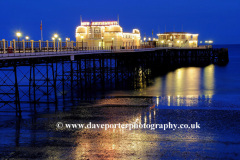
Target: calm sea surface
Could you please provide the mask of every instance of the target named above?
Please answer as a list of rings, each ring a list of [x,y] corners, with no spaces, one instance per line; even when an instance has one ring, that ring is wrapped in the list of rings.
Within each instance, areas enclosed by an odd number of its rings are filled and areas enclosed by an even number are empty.
[[[229,63],[225,66],[210,65],[203,67],[185,67],[174,70],[160,76],[154,77],[148,85],[143,81],[138,81],[137,88],[120,88],[104,92],[102,97],[94,93],[91,101],[83,101],[73,105],[71,101],[58,107],[66,108],[56,112],[44,110],[36,116],[30,113],[24,114],[23,118],[17,118],[13,115],[5,114],[1,114],[0,119],[0,158],[31,159],[240,159],[240,45],[215,45],[216,48],[228,48],[229,52]],[[98,124],[130,124],[134,123],[141,124],[186,124],[193,124],[197,122],[201,125],[199,129],[157,129],[153,130],[149,129],[85,129],[57,129],[56,124],[59,122],[65,123]],[[141,68],[135,72],[142,74]]]

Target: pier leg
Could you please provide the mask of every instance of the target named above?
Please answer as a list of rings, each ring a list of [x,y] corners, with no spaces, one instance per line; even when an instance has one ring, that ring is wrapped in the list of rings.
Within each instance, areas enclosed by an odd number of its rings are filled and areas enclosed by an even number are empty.
[[[64,76],[65,72],[64,68],[65,70],[64,65],[64,60],[62,60],[62,81],[61,79],[62,83],[62,90],[63,104],[63,110],[65,110],[65,103],[64,105],[65,99],[65,81]]]
[[[73,77],[73,61],[69,62],[71,63],[71,73],[70,71],[71,77],[71,100],[74,106],[73,98],[74,100],[73,96],[74,98],[73,92],[74,88],[73,90],[73,82],[74,84]]]
[[[19,92],[18,87],[17,72],[16,63],[14,64],[14,68],[15,82],[15,98],[16,112],[16,116],[21,116],[21,111],[22,113],[20,105]]]
[[[30,68],[29,79],[29,106],[31,109],[31,101],[32,103],[31,96],[31,92],[32,78],[32,64],[30,64]]]
[[[46,65],[47,79],[46,77],[47,85],[47,108],[49,111],[49,74],[48,67],[49,69],[48,65],[48,61],[46,64]]]
[[[55,113],[58,109],[58,105],[57,107],[58,102],[57,97],[56,81],[57,77],[56,79],[57,75],[57,70],[56,72],[56,76],[55,74],[53,62],[52,62],[51,66],[52,64],[52,69],[53,83],[54,90],[55,96]],[[57,68],[57,61],[56,63],[56,70]]]
[[[34,113],[36,114],[37,113],[36,108],[36,84],[35,77],[36,79],[35,74],[35,63],[33,63],[33,90],[34,94],[33,92],[34,98]]]

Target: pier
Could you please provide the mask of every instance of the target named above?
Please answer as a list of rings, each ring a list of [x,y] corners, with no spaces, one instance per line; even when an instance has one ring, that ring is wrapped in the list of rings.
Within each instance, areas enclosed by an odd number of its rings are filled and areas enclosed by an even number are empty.
[[[82,100],[91,100],[91,95],[99,94],[101,97],[101,92],[119,88],[135,89],[145,87],[151,85],[151,79],[164,73],[181,67],[190,66],[198,66],[202,67],[211,64],[226,65],[228,62],[228,50],[226,49],[181,48],[154,48],[148,48],[125,50],[89,50],[49,52],[19,53],[10,53],[0,54],[0,71],[2,76],[0,79],[0,111],[7,112],[16,112],[16,116],[21,116],[22,112],[31,112],[35,114],[44,106],[49,109],[49,105],[53,105],[56,111],[60,102],[63,106],[68,102],[73,103]]]

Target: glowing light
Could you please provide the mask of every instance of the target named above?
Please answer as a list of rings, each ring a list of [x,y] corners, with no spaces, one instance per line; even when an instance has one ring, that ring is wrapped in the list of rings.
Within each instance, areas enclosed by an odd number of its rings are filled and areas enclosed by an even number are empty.
[[[57,38],[58,38],[58,34],[54,34],[54,37]]]
[[[60,41],[61,41],[61,38],[57,39]]]
[[[104,37],[101,37],[101,39],[104,39]]]
[[[111,39],[114,40],[114,38]]]
[[[83,39],[83,36],[81,36],[81,39]]]
[[[168,106],[170,106],[170,100],[171,102],[170,96],[168,96]]]
[[[210,65],[206,67],[203,69],[204,77],[203,75],[204,79],[204,86],[206,89],[204,93],[205,96],[209,96],[211,98],[214,93],[214,72],[215,68],[214,70],[214,65]]]
[[[83,22],[82,21],[81,26],[89,26],[90,24],[90,22]]]
[[[55,39],[53,36],[52,38],[53,42]]]
[[[144,42],[146,39],[146,37],[144,37]]]
[[[16,35],[17,37],[21,37],[23,35],[19,32],[17,32]]]
[[[149,41],[151,41],[151,38],[148,38]]]
[[[209,40],[209,44],[213,43],[213,41],[211,40]]]
[[[107,26],[118,25],[118,22],[116,21],[104,21],[102,22],[91,22],[91,26]],[[90,24],[90,22],[83,22],[82,21],[81,26],[89,26]]]
[[[29,37],[27,36],[24,38],[27,40],[29,40]]]
[[[180,41],[177,41],[178,44]]]
[[[164,43],[163,39],[161,42]]]

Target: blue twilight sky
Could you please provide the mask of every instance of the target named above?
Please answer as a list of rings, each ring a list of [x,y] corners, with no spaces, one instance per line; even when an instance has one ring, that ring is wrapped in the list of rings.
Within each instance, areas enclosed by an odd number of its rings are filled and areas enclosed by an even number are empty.
[[[199,40],[213,40],[215,44],[240,44],[240,0],[120,0],[111,1],[107,0],[23,0],[0,0],[0,13],[1,17],[0,28],[0,39],[11,40],[15,38],[15,31],[22,31],[24,38],[27,34],[32,40],[40,40],[40,21],[43,20],[43,38],[50,40],[54,32],[57,33],[63,38],[69,37],[73,40],[75,40],[75,29],[80,23],[80,15],[82,15],[84,21],[100,21],[117,20],[117,15],[119,14],[120,20],[120,24],[125,32],[131,32],[134,27],[140,29],[142,37],[146,34],[150,38],[153,29],[155,37],[157,33],[165,31],[165,24],[166,26],[166,31],[178,31],[182,31],[182,25],[183,27],[183,32],[200,33]]]

